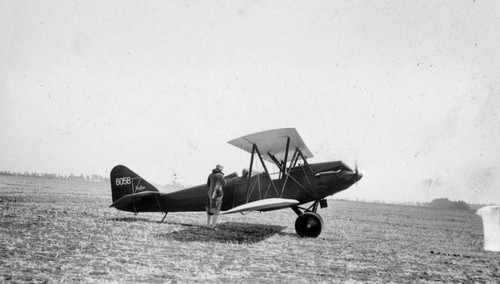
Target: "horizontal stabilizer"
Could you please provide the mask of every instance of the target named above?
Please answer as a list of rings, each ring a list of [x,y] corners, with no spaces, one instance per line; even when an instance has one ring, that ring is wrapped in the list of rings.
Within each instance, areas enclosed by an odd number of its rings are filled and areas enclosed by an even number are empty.
[[[125,195],[111,205],[109,207],[114,207],[121,210],[129,211],[133,211],[134,207],[142,207],[143,204],[151,204],[148,211],[165,211],[161,207],[161,203],[159,202],[161,194],[163,193],[151,191],[144,191],[142,192]]]
[[[227,211],[220,213],[223,214],[229,214],[241,212],[262,211],[267,211],[280,209],[292,206],[299,204],[299,201],[292,199],[272,198],[268,198],[270,199],[265,199],[252,202],[235,207]]]

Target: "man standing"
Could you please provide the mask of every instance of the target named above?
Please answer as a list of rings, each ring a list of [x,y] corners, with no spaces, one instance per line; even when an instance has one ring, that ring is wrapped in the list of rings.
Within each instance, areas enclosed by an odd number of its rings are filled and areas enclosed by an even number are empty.
[[[223,165],[218,164],[209,176],[207,182],[208,191],[207,210],[207,227],[211,228],[215,228],[217,220],[220,210],[223,198],[223,189],[222,187],[226,184],[222,170],[223,170]],[[211,218],[212,220],[212,225],[211,222]]]

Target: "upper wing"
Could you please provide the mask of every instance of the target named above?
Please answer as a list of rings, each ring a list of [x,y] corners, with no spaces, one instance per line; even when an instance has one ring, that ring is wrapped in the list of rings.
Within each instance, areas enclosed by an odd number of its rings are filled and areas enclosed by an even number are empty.
[[[260,132],[248,135],[229,141],[228,143],[245,150],[250,153],[252,153],[254,143],[258,147],[265,161],[274,162],[269,156],[268,153],[273,154],[279,161],[284,160],[286,150],[287,138],[290,138],[290,146],[288,152],[289,158],[295,151],[298,147],[306,158],[310,158],[314,156],[309,150],[295,128],[285,128],[281,129],[277,129]]]
[[[233,208],[220,214],[228,214],[241,212],[260,211],[267,211],[280,209],[288,207],[299,204],[299,201],[292,199],[272,198],[264,199],[252,202],[242,205]]]

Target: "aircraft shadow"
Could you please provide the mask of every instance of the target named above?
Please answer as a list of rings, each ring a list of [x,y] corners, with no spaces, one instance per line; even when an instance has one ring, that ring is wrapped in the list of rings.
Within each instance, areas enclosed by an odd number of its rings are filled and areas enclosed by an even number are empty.
[[[157,235],[155,237],[171,239],[183,242],[212,242],[227,243],[248,244],[252,244],[260,242],[274,235],[282,232],[287,227],[283,226],[275,226],[271,225],[255,224],[233,222],[219,223],[216,230],[210,229],[203,226],[192,226],[183,230]]]
[[[123,217],[121,218],[108,218],[109,221],[124,222],[158,222],[150,219],[135,217]]]
[[[169,220],[162,222],[161,221],[148,218],[132,217],[122,217],[118,218],[108,218],[107,220],[111,221],[120,222],[129,222],[127,223],[136,222],[144,222],[151,223],[166,224],[177,225],[186,226],[201,227],[200,225],[187,223],[173,222]]]

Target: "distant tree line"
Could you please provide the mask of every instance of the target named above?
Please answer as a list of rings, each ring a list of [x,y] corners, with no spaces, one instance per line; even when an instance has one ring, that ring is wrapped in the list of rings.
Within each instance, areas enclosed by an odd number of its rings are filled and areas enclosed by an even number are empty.
[[[464,210],[476,210],[482,207],[489,205],[490,204],[469,204],[463,201],[452,201],[446,198],[441,198],[435,199],[430,202],[416,202],[412,201],[404,202],[389,202],[382,200],[366,200],[357,198],[354,200],[348,199],[337,199],[340,200],[344,200],[351,201],[372,203],[385,204],[390,204],[410,206],[426,207],[447,209]]]
[[[79,175],[75,175],[72,173],[68,175],[64,174],[47,173],[27,172],[29,171],[22,172],[0,171],[0,175],[26,176],[33,177],[40,177],[52,179],[56,179],[77,180],[81,180],[97,182],[109,182],[109,177],[104,177],[100,175],[96,174],[88,175],[81,174]]]
[[[452,201],[447,198],[437,198],[439,199],[435,199],[428,203],[423,203],[424,206],[435,208],[449,209],[462,210],[470,210],[470,205],[465,202],[460,200],[458,201]]]

